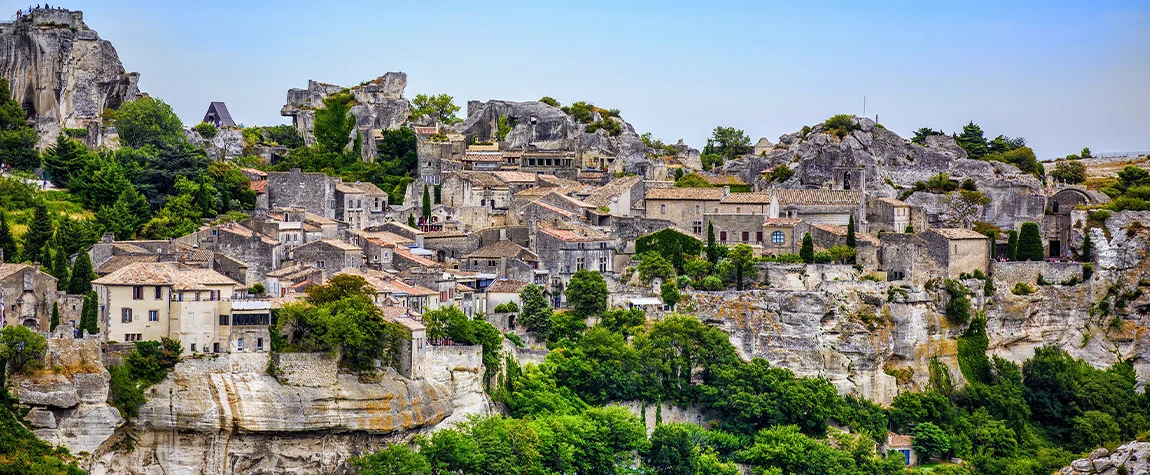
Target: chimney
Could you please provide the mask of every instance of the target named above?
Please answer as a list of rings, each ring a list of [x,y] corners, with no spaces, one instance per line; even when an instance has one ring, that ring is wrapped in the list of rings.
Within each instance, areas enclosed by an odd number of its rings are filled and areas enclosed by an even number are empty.
[[[724,186],[723,189],[723,198],[726,198],[730,193],[730,186]]]

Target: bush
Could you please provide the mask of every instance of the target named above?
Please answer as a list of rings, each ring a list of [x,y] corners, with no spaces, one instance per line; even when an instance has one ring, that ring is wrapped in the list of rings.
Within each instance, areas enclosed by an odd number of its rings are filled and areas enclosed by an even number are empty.
[[[548,96],[543,97],[538,101],[553,107],[560,108],[561,104],[553,98]]]
[[[200,136],[206,140],[210,140],[214,138],[218,133],[218,129],[214,124],[203,122],[192,127]]]
[[[767,176],[767,182],[784,182],[792,177],[795,173],[795,171],[785,164],[781,164],[774,168]]]
[[[1024,261],[1043,261],[1045,253],[1039,229],[1037,224],[1032,222],[1025,222],[1022,226],[1018,241],[1017,260]]]
[[[1036,290],[1033,287],[1026,283],[1022,282],[1018,282],[1012,290],[1013,294],[1022,296],[1034,294]]]
[[[129,366],[125,365],[115,365],[108,367],[111,378],[109,385],[111,403],[117,408],[126,421],[138,416],[138,409],[145,401],[143,390],[136,380],[132,378]]]
[[[828,119],[824,123],[825,129],[827,133],[837,136],[841,139],[853,131],[861,128],[854,116],[849,114],[837,114]]]
[[[40,359],[47,347],[46,338],[21,325],[12,325],[0,330],[0,360],[7,361],[8,369],[14,373],[27,373],[37,369],[41,366]]]
[[[512,301],[497,305],[494,311],[497,313],[515,313],[519,312],[519,307],[516,302]]]

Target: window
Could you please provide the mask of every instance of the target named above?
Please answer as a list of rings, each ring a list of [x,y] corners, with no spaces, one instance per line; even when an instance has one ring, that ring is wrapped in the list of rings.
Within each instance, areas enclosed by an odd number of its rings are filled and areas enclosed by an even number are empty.
[[[741,232],[741,237],[743,242],[748,242],[749,240],[749,233],[748,231],[745,231]]]
[[[201,299],[201,292],[197,291],[196,293],[195,291],[195,301],[200,301]]]
[[[578,257],[576,260],[576,270],[580,270],[584,269],[584,267],[585,259],[582,257]]]
[[[219,314],[219,325],[224,326],[230,325],[229,324],[229,316],[225,314],[221,314],[220,316]]]
[[[148,321],[153,322],[158,322],[158,310],[149,310],[148,315]]]
[[[162,287],[158,286],[156,286],[154,290],[154,299],[159,301],[162,297]]]
[[[666,214],[666,205],[664,204],[660,204],[660,213],[662,214]]]
[[[242,352],[243,350],[243,338],[238,338],[237,341],[237,350]],[[193,350],[194,352],[194,347]]]
[[[125,334],[124,342],[129,342],[142,341],[142,334],[137,333],[133,333],[131,334]]]
[[[489,260],[488,262],[488,266],[490,267],[494,267],[496,265],[496,261],[494,260]]]
[[[143,286],[134,286],[132,290],[133,298],[133,300],[143,300]]]
[[[772,232],[771,237],[771,242],[774,244],[780,245],[785,243],[785,236],[783,232],[777,230]]]
[[[1055,200],[1052,204],[1052,212],[1054,213],[1058,213],[1059,211],[1059,203],[1056,201]]]
[[[600,257],[599,260],[599,272],[604,273],[608,271],[607,269],[608,261],[607,257]]]
[[[741,207],[736,207],[736,214],[740,213],[741,211]]]
[[[843,181],[843,189],[846,190],[850,190],[851,188],[850,173],[848,172],[844,172]]]
[[[232,318],[232,324],[240,326],[266,326],[270,324],[270,314],[235,314]]]
[[[701,213],[701,205],[697,205],[699,204],[695,205],[695,211],[696,215],[700,215]]]
[[[130,323],[133,321],[132,308],[122,308],[122,323]]]
[[[756,234],[756,242],[757,242],[761,243],[763,240],[763,232],[761,231],[757,231]]]
[[[321,260],[316,262],[316,267],[320,269],[324,269],[325,267],[325,261],[324,261]]]
[[[196,344],[194,343],[193,342],[190,346],[190,350],[193,354],[194,353],[197,351]]]
[[[263,349],[263,339],[261,338],[257,338],[257,343],[256,348],[257,350],[262,351]]]
[[[213,343],[213,353],[219,353],[219,344],[220,343],[217,342]]]
[[[693,221],[692,224],[692,230],[694,234],[701,235],[703,232],[703,228],[702,221]]]
[[[727,240],[727,232],[725,231],[720,231],[720,242],[726,242]]]

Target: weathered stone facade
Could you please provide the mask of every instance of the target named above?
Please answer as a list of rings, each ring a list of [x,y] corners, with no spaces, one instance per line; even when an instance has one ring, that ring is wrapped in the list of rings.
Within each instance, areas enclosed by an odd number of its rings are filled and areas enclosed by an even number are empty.
[[[39,269],[39,267],[25,264],[8,264],[0,263],[0,295],[4,295],[2,303],[6,309],[6,325],[22,325],[38,331],[45,331],[49,328],[52,306],[60,297],[61,293],[57,291],[57,279]]]
[[[276,378],[283,385],[319,388],[332,386],[337,382],[339,355],[326,353],[276,353],[271,356],[277,371]]]

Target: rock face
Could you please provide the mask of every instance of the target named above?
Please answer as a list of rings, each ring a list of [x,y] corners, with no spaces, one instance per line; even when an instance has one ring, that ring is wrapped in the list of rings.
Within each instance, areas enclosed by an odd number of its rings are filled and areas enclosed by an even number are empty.
[[[0,75],[9,81],[13,96],[35,121],[40,133],[40,146],[53,142],[61,128],[86,128],[99,126],[104,109],[116,109],[123,103],[139,97],[138,74],[126,72],[110,42],[100,39],[97,32],[87,27],[83,20],[82,12],[63,10],[35,10],[32,14],[22,16],[12,23],[0,23]],[[89,137],[96,138],[95,129],[90,129]]]
[[[1103,448],[1096,449],[1086,458],[1076,460],[1068,467],[1062,468],[1057,475],[1118,475],[1122,473],[1133,475],[1150,473],[1150,442],[1132,442],[1119,447],[1112,453]],[[1126,468],[1120,472],[1120,467]]]
[[[426,380],[407,380],[391,372],[375,382],[362,382],[353,375],[340,374],[335,384],[325,387],[285,386],[267,374],[252,372],[202,372],[201,367],[181,363],[166,380],[146,390],[148,399],[137,418],[118,435],[135,439],[134,449],[127,451],[117,438],[105,444],[92,460],[91,473],[165,473],[169,474],[282,473],[337,473],[346,471],[349,459],[411,436],[414,432],[431,427],[453,414],[451,395],[441,384]]]
[[[237,158],[244,155],[244,142],[241,128],[225,128],[220,130],[210,139],[206,139],[193,129],[185,129],[185,135],[190,143],[194,146],[202,146],[209,157],[216,161]]]
[[[992,201],[975,220],[988,222],[1006,229],[1018,229],[1022,222],[1032,221],[1041,224],[1044,213],[1045,200],[1041,184],[1034,176],[1022,173],[1015,167],[1008,164],[967,159],[966,153],[948,136],[927,137],[926,147],[914,144],[868,119],[855,119],[859,128],[840,138],[825,131],[824,123],[815,125],[805,136],[800,132],[781,136],[777,145],[763,156],[747,156],[724,165],[725,171],[739,175],[748,183],[785,188],[840,188],[843,175],[851,173],[852,189],[865,189],[868,199],[887,197],[897,198],[920,181],[926,182],[939,173],[948,173],[951,178],[961,182],[969,178]],[[943,202],[942,195],[920,191],[912,194],[906,201],[925,207],[930,220],[936,223],[944,218],[948,207]],[[785,183],[762,183],[759,172],[777,165],[786,165],[795,170],[794,176]]]
[[[350,88],[337,85],[309,80],[307,89],[292,88],[288,91],[286,103],[281,110],[281,115],[292,117],[294,126],[308,145],[315,143],[314,128],[315,110],[324,108],[323,99],[346,89],[353,95],[356,105],[352,107],[351,112],[355,117],[360,134],[364,139],[364,154],[366,158],[374,157],[376,150],[369,131],[376,129],[397,129],[406,123],[411,113],[411,105],[403,96],[407,78],[404,72],[389,72],[375,79]]]

